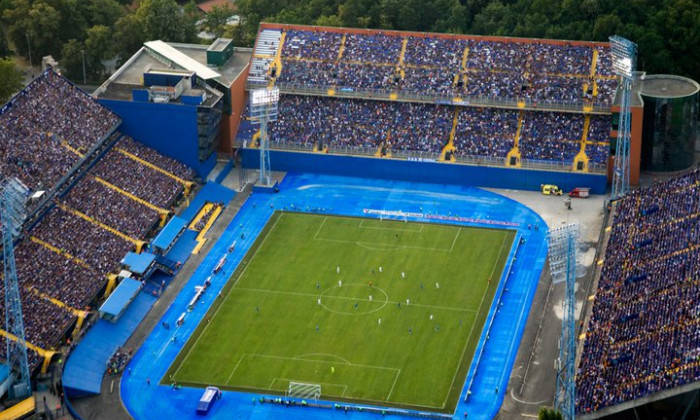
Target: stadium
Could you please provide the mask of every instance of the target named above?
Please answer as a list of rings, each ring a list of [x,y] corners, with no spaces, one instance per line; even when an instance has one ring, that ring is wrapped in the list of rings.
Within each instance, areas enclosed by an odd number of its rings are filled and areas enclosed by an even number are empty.
[[[329,418],[535,418],[541,406],[553,406],[568,418],[697,418],[700,377],[700,330],[698,326],[698,229],[700,174],[695,168],[699,84],[673,75],[648,75],[620,67],[618,38],[609,43],[366,30],[262,23],[253,49],[235,47],[229,39],[218,39],[208,46],[148,41],[91,96],[49,68],[0,109],[2,154],[5,341],[0,387],[7,407],[0,418],[274,418],[324,419]]]

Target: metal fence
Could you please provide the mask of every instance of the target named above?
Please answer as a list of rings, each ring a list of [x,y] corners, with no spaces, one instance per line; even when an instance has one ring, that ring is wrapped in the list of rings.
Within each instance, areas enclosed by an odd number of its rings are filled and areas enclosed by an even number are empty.
[[[537,160],[531,159],[521,159],[521,169],[529,169],[564,172],[574,172],[574,162]],[[438,162],[442,153],[425,151],[403,150],[390,150],[390,157],[383,157],[387,159],[396,159],[426,162]],[[474,166],[506,167],[506,159],[502,157],[467,155],[455,155],[456,163]],[[375,156],[378,148],[370,146],[350,145],[333,145],[328,149],[328,154],[339,155],[351,155],[369,157]],[[314,152],[315,143],[301,143],[284,139],[270,141],[269,148],[273,150],[308,152]],[[606,165],[591,162],[588,166],[588,172],[598,174],[607,173]],[[235,142],[235,148],[245,148],[250,146],[247,141],[238,138]]]
[[[409,91],[335,86],[326,86],[302,84],[287,82],[278,82],[274,84],[284,94],[307,95],[312,96],[329,96],[329,89],[334,91],[332,96],[342,98],[381,100],[393,100],[461,106],[505,108],[512,109],[543,110],[582,113],[586,107],[586,112],[598,114],[611,114],[611,104],[591,104],[580,101],[544,100],[534,100],[526,98],[514,98],[491,96],[472,96],[435,92],[418,93]],[[249,80],[246,87],[249,89],[267,86],[267,82],[255,82]]]

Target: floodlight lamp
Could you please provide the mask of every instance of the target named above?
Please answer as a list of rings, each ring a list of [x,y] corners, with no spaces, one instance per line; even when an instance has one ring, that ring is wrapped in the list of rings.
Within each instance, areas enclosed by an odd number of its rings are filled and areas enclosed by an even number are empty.
[[[267,88],[253,90],[251,93],[251,103],[253,106],[262,105],[267,105],[275,103],[279,101],[279,88],[275,87],[267,90]]]

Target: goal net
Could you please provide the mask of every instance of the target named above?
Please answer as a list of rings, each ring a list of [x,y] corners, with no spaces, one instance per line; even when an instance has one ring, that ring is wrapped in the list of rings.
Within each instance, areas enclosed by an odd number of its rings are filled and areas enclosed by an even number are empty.
[[[287,393],[287,397],[318,400],[321,394],[321,385],[317,384],[313,384],[294,382],[290,382],[288,388]]]

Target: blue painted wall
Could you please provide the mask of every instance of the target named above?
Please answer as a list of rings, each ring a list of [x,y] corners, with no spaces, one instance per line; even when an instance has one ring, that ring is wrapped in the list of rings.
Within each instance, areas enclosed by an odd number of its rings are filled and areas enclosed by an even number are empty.
[[[494,188],[502,188],[528,190],[539,190],[541,184],[556,184],[565,191],[578,187],[590,187],[593,194],[605,194],[607,179],[605,175],[597,175],[582,173],[571,173],[536,170],[464,165],[435,162],[420,162],[404,160],[367,157],[346,156],[282,151],[270,151],[271,166],[273,171],[302,172],[416,182],[423,182]],[[259,167],[259,149],[243,149],[243,166],[249,168]]]
[[[99,102],[120,116],[123,120],[120,131],[167,156],[175,159],[193,168],[203,180],[216,164],[216,156],[214,152],[204,163],[199,161],[197,121],[197,110],[195,106],[186,106],[175,104],[159,104],[148,102],[137,102],[103,99],[98,99]]]

